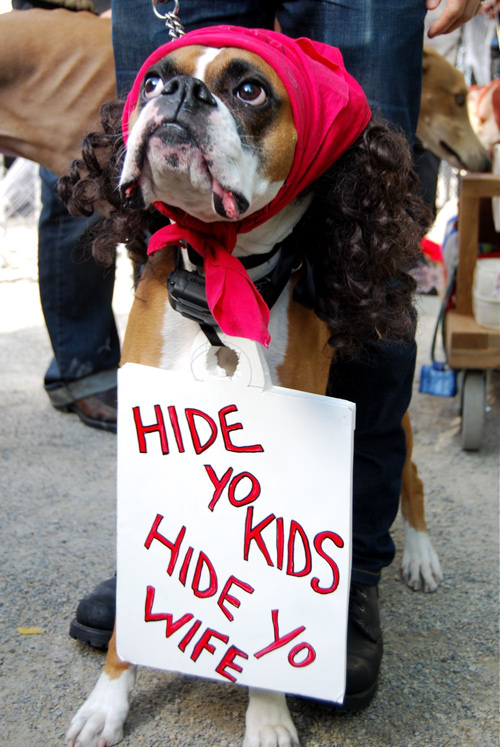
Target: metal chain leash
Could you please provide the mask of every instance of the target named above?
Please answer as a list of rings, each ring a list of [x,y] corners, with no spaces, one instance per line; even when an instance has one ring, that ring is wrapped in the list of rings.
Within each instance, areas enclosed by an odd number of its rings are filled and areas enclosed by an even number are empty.
[[[172,11],[164,14],[160,13],[157,8],[157,4],[166,4],[170,0],[152,0],[153,10],[155,15],[162,20],[164,20],[170,37],[173,39],[179,38],[185,34],[185,31],[178,17],[180,3],[179,0],[174,0],[174,7]]]

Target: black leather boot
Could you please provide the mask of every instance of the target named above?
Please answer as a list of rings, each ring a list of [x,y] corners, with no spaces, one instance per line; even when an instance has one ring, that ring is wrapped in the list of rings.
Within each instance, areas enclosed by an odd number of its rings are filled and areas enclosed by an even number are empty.
[[[113,631],[115,619],[116,595],[116,575],[102,582],[81,600],[77,608],[75,619],[71,622],[69,634],[73,638],[97,648],[106,649]]]
[[[378,586],[367,586],[353,582],[350,591],[347,644],[347,672],[346,693],[342,709],[348,711],[356,711],[367,706],[373,697],[377,688],[378,676],[383,653],[383,645],[378,606]]]

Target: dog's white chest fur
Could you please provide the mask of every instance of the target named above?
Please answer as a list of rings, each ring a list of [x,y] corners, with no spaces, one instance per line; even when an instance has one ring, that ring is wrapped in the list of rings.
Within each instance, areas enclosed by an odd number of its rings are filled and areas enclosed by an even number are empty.
[[[195,322],[180,315],[167,304],[165,310],[162,328],[162,351],[159,367],[181,373],[190,371],[191,367],[195,341],[200,331],[200,326]],[[279,384],[277,369],[283,362],[288,340],[288,304],[289,294],[286,287],[271,311],[269,330],[271,335],[272,341],[269,349],[265,351],[265,357],[270,371],[273,384]]]
[[[199,324],[182,316],[166,303],[162,326],[162,350],[159,364],[161,368],[181,372],[185,372],[190,370],[194,342],[200,331]],[[252,231],[238,237],[235,254],[241,257],[246,255],[263,254],[269,251],[288,236],[310,205],[311,196],[295,200],[267,222]],[[279,384],[277,369],[283,362],[288,341],[288,317],[289,291],[287,286],[283,291],[271,310],[269,328],[271,344],[265,355],[273,384]],[[249,271],[249,275],[254,281],[267,273],[278,259],[277,255],[266,264]],[[185,263],[189,270],[194,268],[185,255]]]

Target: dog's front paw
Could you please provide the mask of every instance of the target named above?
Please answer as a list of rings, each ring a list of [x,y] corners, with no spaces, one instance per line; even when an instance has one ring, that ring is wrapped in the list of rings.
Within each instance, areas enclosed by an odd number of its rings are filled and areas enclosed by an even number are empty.
[[[299,742],[297,732],[293,723],[283,694],[262,690],[251,689],[249,703],[246,715],[246,732],[243,747],[299,747]]]
[[[101,674],[96,686],[89,697],[73,718],[66,736],[66,747],[110,747],[123,740],[123,728],[128,714],[130,697],[135,678],[135,669],[132,667],[122,673],[118,678],[112,679],[105,673]]]
[[[426,532],[415,530],[405,522],[405,545],[402,566],[402,575],[407,585],[414,590],[420,590],[422,587],[424,592],[432,592],[436,590],[443,577],[438,557]]]

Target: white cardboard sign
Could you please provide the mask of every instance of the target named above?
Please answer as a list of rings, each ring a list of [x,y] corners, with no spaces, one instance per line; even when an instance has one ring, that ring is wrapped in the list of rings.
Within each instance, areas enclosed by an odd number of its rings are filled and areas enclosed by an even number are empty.
[[[121,659],[147,666],[339,702],[343,700],[345,683],[347,612],[350,578],[352,466],[354,404],[272,386],[241,386],[231,380],[197,382],[192,376],[128,363],[119,371],[117,647]]]

